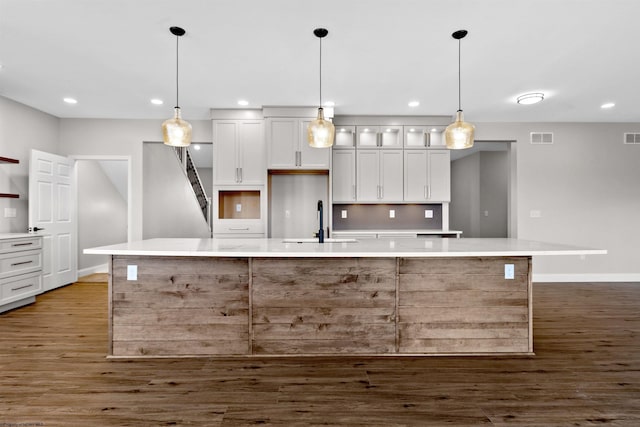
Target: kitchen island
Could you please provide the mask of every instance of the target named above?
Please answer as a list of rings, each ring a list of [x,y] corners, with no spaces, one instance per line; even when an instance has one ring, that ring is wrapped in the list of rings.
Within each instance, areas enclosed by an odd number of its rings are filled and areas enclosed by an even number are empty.
[[[533,256],[605,254],[602,250],[511,239],[416,239],[368,239],[361,241],[287,243],[280,239],[154,239],[84,250],[88,254],[111,255],[109,288],[109,357],[351,355],[533,354],[531,279]]]

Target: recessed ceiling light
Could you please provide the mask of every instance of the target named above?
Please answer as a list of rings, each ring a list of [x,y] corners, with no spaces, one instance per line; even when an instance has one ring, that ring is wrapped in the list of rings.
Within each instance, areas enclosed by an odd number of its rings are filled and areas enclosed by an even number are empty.
[[[328,101],[324,103],[324,106],[327,107],[333,107],[335,106],[335,102],[332,101]]]
[[[544,98],[544,94],[542,93],[529,93],[518,96],[516,100],[518,104],[527,105],[535,104],[536,103],[541,102]]]
[[[78,101],[76,99],[67,97],[63,99],[64,102],[70,104],[77,104]]]
[[[194,144],[193,146],[194,150],[200,150],[201,148],[199,144]]]
[[[163,105],[163,100],[154,98],[155,99],[151,99],[150,102],[155,105]]]
[[[432,132],[437,132],[437,129],[436,128],[432,128],[431,131]]]
[[[248,106],[249,104],[250,103],[246,100],[239,100],[237,103],[238,105],[243,106]]]
[[[609,109],[614,107],[615,105],[615,103],[610,102],[608,103],[602,104],[601,107],[603,109]]]
[[[410,101],[408,104],[409,107],[416,107],[420,105],[420,102],[418,101]]]

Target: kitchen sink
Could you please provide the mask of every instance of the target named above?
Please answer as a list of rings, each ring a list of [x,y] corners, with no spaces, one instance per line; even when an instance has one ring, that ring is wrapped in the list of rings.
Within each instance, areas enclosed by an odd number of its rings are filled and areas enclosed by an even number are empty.
[[[317,238],[289,238],[281,240],[284,243],[319,243]],[[323,243],[350,243],[357,242],[357,239],[347,238],[325,238]]]

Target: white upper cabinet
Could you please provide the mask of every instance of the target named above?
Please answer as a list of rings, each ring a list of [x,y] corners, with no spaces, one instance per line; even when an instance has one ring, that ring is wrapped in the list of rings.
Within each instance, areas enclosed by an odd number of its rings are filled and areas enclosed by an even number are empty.
[[[442,136],[442,130],[440,130],[431,126],[404,126],[404,148],[407,149],[443,148],[444,148],[444,140]]]
[[[403,150],[361,150],[356,153],[357,161],[357,201],[362,202],[403,202]]]
[[[331,148],[314,148],[309,146],[307,140],[307,128],[312,119],[288,118],[269,118],[267,124],[268,169],[329,169],[331,152]]]
[[[333,202],[354,202],[356,199],[356,158],[355,150],[350,150],[342,149],[333,151],[332,176]]]
[[[356,126],[356,143],[358,149],[403,149],[403,126]]]
[[[335,133],[334,149],[354,149],[356,145],[356,133],[355,126],[336,126]]]
[[[214,174],[213,179],[214,185],[259,185],[264,184],[266,174],[264,129],[262,120],[213,120],[213,138]]]
[[[449,150],[404,150],[404,200],[408,202],[446,202],[450,201],[450,154]]]

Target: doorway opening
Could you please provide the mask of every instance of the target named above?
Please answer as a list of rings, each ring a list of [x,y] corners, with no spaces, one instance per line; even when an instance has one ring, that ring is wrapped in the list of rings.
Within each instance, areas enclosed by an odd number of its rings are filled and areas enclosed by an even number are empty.
[[[465,150],[451,150],[451,201],[449,207],[449,221],[450,229],[463,231],[462,237],[504,238],[516,237],[516,170],[515,141],[475,141],[473,148]]]

